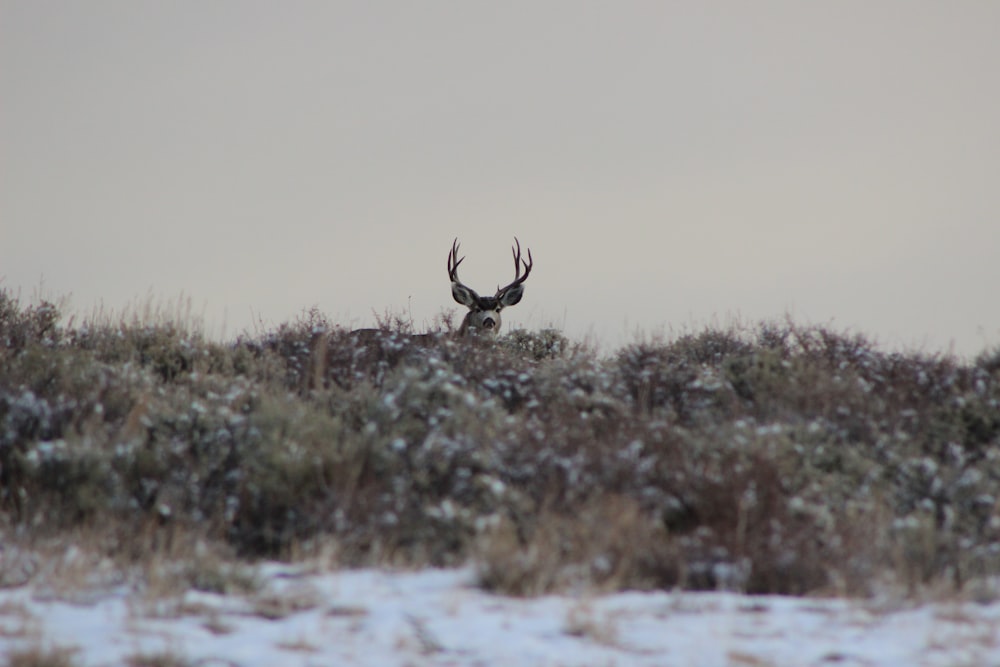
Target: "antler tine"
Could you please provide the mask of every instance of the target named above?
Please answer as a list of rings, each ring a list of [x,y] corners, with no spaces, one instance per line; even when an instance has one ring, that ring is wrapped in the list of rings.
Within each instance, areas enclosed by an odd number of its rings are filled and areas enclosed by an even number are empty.
[[[514,258],[515,270],[515,279],[511,283],[504,287],[498,289],[498,295],[514,287],[523,283],[527,278],[533,265],[530,248],[527,250],[528,258],[527,262],[523,261],[519,241],[515,236],[515,246],[512,246],[512,253]],[[522,263],[525,269],[522,276],[521,269]]]
[[[519,276],[520,278],[519,282],[523,282],[523,280],[527,278],[533,264],[531,254],[530,248],[527,249],[528,261],[524,263],[521,258],[521,251],[518,238],[515,236],[516,250],[512,245],[512,250],[514,254],[515,262],[515,279],[517,280]],[[522,262],[526,270],[525,271],[524,275],[520,276],[520,266]]]
[[[449,253],[448,260],[448,272],[450,280],[461,283],[458,277],[457,272],[458,267],[464,259],[464,257],[458,259],[458,253],[460,246],[456,237],[453,243],[453,247]]]

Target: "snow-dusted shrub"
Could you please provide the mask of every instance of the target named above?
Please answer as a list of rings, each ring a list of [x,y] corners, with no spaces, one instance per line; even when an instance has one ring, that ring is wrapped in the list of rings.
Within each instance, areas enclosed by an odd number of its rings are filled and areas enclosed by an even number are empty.
[[[522,329],[516,329],[501,337],[499,342],[506,348],[516,353],[538,361],[562,357],[570,352],[571,343],[560,331],[553,329],[543,329],[537,332],[533,332]]]
[[[784,324],[707,329],[672,340],[636,342],[606,357],[566,341],[559,332],[517,333],[498,339],[455,340],[445,331],[416,336],[401,318],[387,319],[379,332],[351,332],[332,324],[316,310],[274,330],[226,344],[212,343],[178,325],[123,322],[56,330],[50,312],[26,309],[5,294],[0,315],[0,530],[53,531],[99,525],[118,535],[143,534],[154,544],[174,543],[187,533],[250,557],[283,557],[329,547],[343,563],[454,564],[477,558],[484,586],[521,595],[562,586],[731,588],[759,592],[868,591],[877,581],[893,578],[913,586],[945,579],[959,586],[1000,576],[1000,377],[993,353],[968,363],[941,356],[883,351],[861,336]]]
[[[56,345],[60,340],[64,330],[58,325],[62,316],[58,306],[50,301],[44,300],[33,306],[25,306],[5,288],[0,288],[0,347],[9,351],[20,350],[31,344],[39,344],[47,346]]]

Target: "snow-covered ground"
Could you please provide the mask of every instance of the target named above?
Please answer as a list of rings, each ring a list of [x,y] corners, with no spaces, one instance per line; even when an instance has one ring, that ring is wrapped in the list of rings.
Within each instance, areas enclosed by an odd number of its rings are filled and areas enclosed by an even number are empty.
[[[534,665],[832,666],[928,665],[982,667],[1000,665],[1000,604],[950,603],[914,605],[841,600],[743,596],[726,593],[626,593],[603,596],[551,596],[534,599],[515,599],[491,595],[474,587],[471,569],[394,572],[369,570],[306,574],[284,566],[265,566],[265,591],[247,598],[194,592],[151,600],[122,589],[98,594],[57,595],[29,585],[0,591],[0,646],[4,653],[17,648],[75,647],[74,665],[127,665],[129,656],[167,654],[198,667],[328,665]]]

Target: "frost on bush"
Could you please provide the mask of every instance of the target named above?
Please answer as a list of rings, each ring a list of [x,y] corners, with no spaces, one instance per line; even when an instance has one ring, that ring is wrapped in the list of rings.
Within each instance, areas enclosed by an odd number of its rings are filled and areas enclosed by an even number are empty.
[[[501,343],[509,350],[537,361],[558,358],[568,353],[570,347],[568,339],[560,332],[554,329],[543,329],[537,332],[531,332],[521,329],[516,329],[500,339]]]
[[[332,544],[341,563],[455,564],[476,559],[484,586],[525,595],[567,586],[729,588],[759,592],[868,591],[887,577],[914,586],[943,579],[960,586],[1000,576],[1000,377],[992,354],[966,365],[948,357],[882,351],[860,336],[786,324],[740,329],[711,329],[670,340],[637,342],[605,357],[569,342],[557,331],[513,332],[498,340],[460,340],[441,332],[415,336],[405,323],[389,321],[376,333],[349,332],[312,310],[296,321],[228,344],[211,343],[178,327],[125,323],[58,330],[49,312],[27,309],[4,295],[0,317],[0,526],[21,530],[60,530],[99,521],[125,534],[139,530],[175,535],[189,530],[252,558],[295,555]]]
[[[61,314],[57,305],[44,299],[35,306],[22,307],[21,303],[6,288],[0,288],[0,347],[15,351],[20,350],[31,344],[50,346],[57,344],[62,336],[62,331],[58,324]]]

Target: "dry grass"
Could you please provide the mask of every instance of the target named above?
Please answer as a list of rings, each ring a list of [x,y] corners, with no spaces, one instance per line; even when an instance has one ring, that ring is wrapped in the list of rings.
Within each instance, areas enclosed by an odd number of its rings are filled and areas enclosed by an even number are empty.
[[[4,659],[3,667],[76,667],[82,664],[76,657],[77,649],[61,647],[47,647],[37,646],[29,648],[13,650],[7,653]]]
[[[612,614],[599,614],[585,601],[569,609],[565,623],[564,630],[568,635],[588,639],[592,642],[606,646],[619,647],[617,620]]]
[[[277,620],[297,613],[314,609],[320,606],[321,600],[317,591],[307,587],[283,591],[279,593],[269,592],[258,595],[253,599],[254,614],[269,620]]]
[[[176,653],[169,651],[161,651],[163,652],[145,653],[138,653],[127,656],[125,664],[129,667],[194,667],[196,663]]]
[[[681,585],[681,554],[671,545],[664,527],[641,510],[640,506],[628,498],[613,496],[587,504],[578,514],[571,516],[546,510],[536,519],[529,535],[519,536],[513,522],[505,521],[482,537],[477,554],[479,582],[485,589],[522,596],[533,596],[557,590],[575,589],[611,591],[626,588]]]
[[[935,586],[987,592],[1000,573],[1000,353],[989,350],[971,363],[936,354],[881,351],[863,336],[785,322],[706,329],[669,340],[640,341],[605,357],[552,331],[514,332],[498,340],[456,341],[443,318],[440,331],[415,336],[407,319],[386,315],[378,332],[351,334],[312,310],[298,320],[227,343],[212,342],[182,320],[190,314],[63,324],[55,304],[27,306],[0,290],[0,530],[7,553],[0,563],[0,581],[12,585],[62,576],[67,586],[138,576],[154,597],[190,589],[254,594],[253,559],[333,557],[336,565],[451,565],[476,560],[482,585],[499,592],[531,595],[562,588],[723,588],[753,592],[865,594],[890,581],[913,592]]]
[[[8,601],[0,604],[0,640],[11,639],[25,639],[37,636],[39,629],[37,616],[33,615],[27,605],[21,602],[14,602]]]

